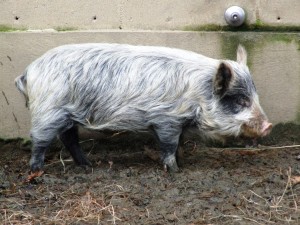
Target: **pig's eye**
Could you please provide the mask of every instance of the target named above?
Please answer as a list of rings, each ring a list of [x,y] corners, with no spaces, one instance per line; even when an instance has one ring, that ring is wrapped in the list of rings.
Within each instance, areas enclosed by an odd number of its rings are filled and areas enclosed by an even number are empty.
[[[240,94],[235,94],[231,95],[226,95],[220,100],[220,104],[224,110],[225,113],[232,114],[236,114],[251,106],[251,100],[246,95]]]
[[[250,107],[251,103],[249,98],[247,96],[243,95],[237,95],[236,98],[236,103],[241,106],[244,107]]]

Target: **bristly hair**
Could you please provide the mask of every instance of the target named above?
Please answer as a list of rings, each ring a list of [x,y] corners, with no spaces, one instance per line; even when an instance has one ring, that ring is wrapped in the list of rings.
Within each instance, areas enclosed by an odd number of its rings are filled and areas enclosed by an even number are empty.
[[[91,129],[132,130],[130,131],[145,130],[151,126],[159,126],[164,125],[168,127],[168,132],[174,132],[188,121],[196,121],[199,128],[206,132],[211,136],[238,134],[243,119],[247,120],[250,115],[245,115],[236,122],[235,117],[230,118],[223,113],[213,92],[213,78],[222,62],[230,66],[236,78],[233,90],[247,87],[243,91],[251,93],[247,89],[252,80],[246,66],[232,61],[222,61],[206,57],[189,51],[160,47],[135,46],[115,44],[80,44],[76,45],[66,45],[51,50],[35,61],[27,68],[27,72],[22,79],[27,79],[27,86],[30,109],[32,113],[32,131],[39,139],[51,138],[62,130],[66,129],[76,123]]]

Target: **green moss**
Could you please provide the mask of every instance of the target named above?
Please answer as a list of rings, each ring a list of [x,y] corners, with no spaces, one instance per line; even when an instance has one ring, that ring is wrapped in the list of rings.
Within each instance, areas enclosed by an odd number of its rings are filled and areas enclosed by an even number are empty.
[[[294,37],[290,35],[288,35],[281,33],[276,33],[278,34],[273,34],[273,35],[269,37],[269,41],[273,41],[271,42],[277,41],[287,43],[291,43],[294,39]]]
[[[300,125],[300,101],[298,101],[298,109],[297,113],[296,120],[295,122]],[[300,133],[299,134],[300,136]]]
[[[236,60],[236,54],[237,48],[239,44],[243,45],[246,49],[248,54],[248,60],[247,64],[251,70],[252,64],[252,57],[255,55],[251,52],[254,48],[256,43],[254,39],[254,34],[253,37],[252,37],[245,33],[225,33],[221,35],[221,50],[222,56],[225,60],[226,59]]]
[[[31,145],[32,143],[31,139],[23,138],[21,142],[22,145]]]
[[[9,143],[18,141],[22,141],[24,139],[20,138],[2,138],[4,137],[0,138],[0,143]]]
[[[292,33],[272,33],[274,32],[267,33],[261,32],[263,33],[256,33],[254,34],[250,32],[225,32],[221,34],[221,45],[222,57],[227,59],[236,60],[236,50],[239,44],[242,44],[246,49],[248,53],[248,66],[251,68],[253,60],[253,56],[255,58],[254,49],[258,49],[270,43],[275,42],[282,42],[288,44],[294,43],[294,44],[298,45],[298,50],[300,47],[300,34]]]
[[[74,27],[62,27],[60,26],[53,29],[57,30],[56,31],[60,32],[73,31],[78,29]]]
[[[230,27],[228,26],[224,26],[212,24],[208,24],[206,25],[193,25],[187,26],[182,29],[185,31],[226,31],[230,30]]]
[[[263,27],[264,26],[263,22],[259,19],[257,19],[255,23],[255,26],[258,27]]]
[[[296,118],[296,123],[299,124],[300,124],[300,111],[299,111]]]
[[[197,25],[187,26],[182,29],[185,31],[230,31],[235,32],[242,31],[247,32],[245,31],[264,32],[299,32],[300,30],[300,26],[289,26],[281,25],[283,26],[275,25],[271,25],[265,24],[260,20],[255,20],[257,21],[253,24],[248,24],[246,23],[241,26],[237,27],[225,26],[213,24],[201,25]]]
[[[6,25],[2,24],[0,24],[0,32],[8,32],[19,31],[23,31],[27,29],[20,27],[19,28]]]

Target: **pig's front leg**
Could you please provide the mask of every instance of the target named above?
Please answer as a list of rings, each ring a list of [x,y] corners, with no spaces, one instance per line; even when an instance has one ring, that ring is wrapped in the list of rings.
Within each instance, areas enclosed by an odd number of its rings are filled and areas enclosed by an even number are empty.
[[[178,125],[166,124],[164,127],[164,124],[160,124],[160,126],[155,128],[156,136],[157,134],[160,149],[163,163],[165,168],[169,169],[172,172],[178,172],[179,170],[177,163],[176,156],[177,151],[179,143],[179,140],[182,130]]]
[[[161,141],[160,145],[160,149],[161,149],[163,163],[165,168],[170,170],[172,172],[178,172],[179,170],[177,163],[176,157],[176,153],[178,148],[178,143],[162,143]]]

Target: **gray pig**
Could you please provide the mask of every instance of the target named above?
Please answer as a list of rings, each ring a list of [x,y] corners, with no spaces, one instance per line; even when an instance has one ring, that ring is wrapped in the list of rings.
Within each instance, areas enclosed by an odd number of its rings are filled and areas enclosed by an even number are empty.
[[[260,137],[268,134],[272,127],[260,105],[256,89],[246,64],[247,54],[243,47],[239,46],[237,50],[237,61],[212,59],[196,53],[184,50],[161,47],[123,45],[120,44],[77,44],[62,46],[52,49],[29,65],[23,74],[15,80],[16,86],[24,95],[29,104],[29,108],[31,112],[31,136],[33,144],[32,154],[30,162],[31,172],[42,171],[46,150],[57,135],[68,150],[76,163],[83,166],[91,165],[83,153],[79,144],[77,126],[81,126],[94,130],[116,130],[141,131],[152,130],[158,139],[164,166],[172,171],[178,171],[176,160],[176,153],[180,137],[184,128],[195,127],[208,138],[217,139],[232,136]]]

